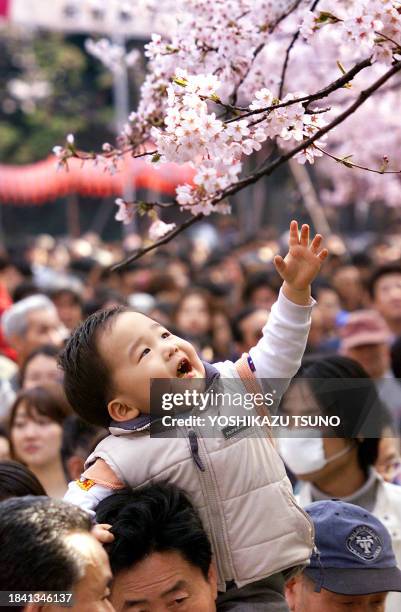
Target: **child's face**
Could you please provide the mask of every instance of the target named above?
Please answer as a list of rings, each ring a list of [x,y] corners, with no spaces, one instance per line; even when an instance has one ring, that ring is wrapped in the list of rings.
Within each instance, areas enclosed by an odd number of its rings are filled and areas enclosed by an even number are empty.
[[[125,420],[136,417],[135,411],[139,413],[149,413],[150,407],[150,379],[189,378],[203,378],[205,374],[204,367],[193,346],[188,342],[170,333],[167,329],[141,313],[131,312],[118,314],[110,329],[101,334],[98,341],[98,350],[108,366],[111,370],[113,385],[113,399],[109,404],[109,408],[112,418],[116,418],[115,412],[110,410],[110,405],[116,402],[132,410],[118,420]]]

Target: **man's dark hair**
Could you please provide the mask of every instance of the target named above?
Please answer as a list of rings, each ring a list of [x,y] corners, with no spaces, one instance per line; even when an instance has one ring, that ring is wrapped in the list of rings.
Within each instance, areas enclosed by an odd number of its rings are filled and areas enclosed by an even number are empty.
[[[243,332],[241,328],[241,323],[248,317],[258,311],[263,309],[259,306],[248,306],[240,311],[235,317],[232,321],[231,327],[234,341],[238,342],[242,342],[244,338],[243,336]]]
[[[46,492],[38,479],[27,467],[16,461],[8,460],[0,461],[0,501],[15,497],[23,497],[28,495],[41,496],[45,496]]]
[[[0,538],[1,546],[0,569],[0,591],[68,591],[83,577],[85,561],[68,542],[67,535],[77,532],[89,532],[91,528],[91,518],[81,509],[61,501],[43,497],[26,496],[17,498],[8,499],[0,503]]]
[[[127,490],[108,497],[99,504],[95,517],[99,523],[108,523],[112,525],[111,531],[115,537],[114,542],[106,546],[113,574],[131,567],[152,553],[177,552],[192,566],[201,570],[203,576],[207,579],[212,557],[211,545],[196,511],[183,492],[177,486],[162,483],[144,487],[135,491]]]
[[[74,455],[79,455],[85,460],[93,450],[95,446],[107,433],[105,429],[87,423],[75,415],[69,415],[63,424],[63,434],[61,452],[61,456],[65,473],[68,477],[67,461]]]
[[[258,289],[264,287],[268,288],[278,295],[279,291],[280,281],[278,274],[273,272],[269,273],[261,272],[257,272],[250,277],[247,282],[243,291],[242,298],[245,304],[251,299],[254,292]]]
[[[401,275],[401,262],[394,262],[379,267],[374,271],[369,280],[367,286],[368,291],[371,299],[374,299],[375,295],[375,291],[377,282],[384,276],[396,274]]]
[[[59,363],[64,372],[64,388],[68,399],[72,407],[83,420],[91,424],[108,427],[110,420],[107,405],[112,398],[112,386],[111,373],[98,349],[98,340],[101,333],[108,329],[117,315],[129,310],[123,306],[96,312],[89,317],[79,326],[73,332],[59,358]]]

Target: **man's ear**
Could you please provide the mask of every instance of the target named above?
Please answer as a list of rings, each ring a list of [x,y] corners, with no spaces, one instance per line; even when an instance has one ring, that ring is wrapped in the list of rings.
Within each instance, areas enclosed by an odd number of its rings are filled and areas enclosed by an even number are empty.
[[[296,595],[297,577],[294,577],[286,582],[284,592],[287,603],[290,611],[296,611]]]
[[[212,559],[208,572],[208,580],[211,586],[213,594],[214,599],[217,599],[218,592],[217,585],[217,572],[215,564],[213,560]]]
[[[137,417],[140,413],[140,411],[132,405],[130,406],[121,399],[115,398],[108,403],[108,411],[110,416],[112,420],[120,422],[126,421]]]

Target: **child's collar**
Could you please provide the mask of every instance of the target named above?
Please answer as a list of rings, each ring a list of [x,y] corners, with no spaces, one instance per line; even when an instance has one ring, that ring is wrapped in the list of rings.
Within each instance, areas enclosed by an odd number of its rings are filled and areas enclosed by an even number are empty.
[[[109,429],[110,433],[117,433],[116,430],[123,430],[135,432],[143,431],[149,429],[153,420],[160,418],[149,414],[141,414],[137,417],[124,421],[117,421],[113,420],[110,422]],[[212,365],[206,362],[202,362],[205,369],[206,389],[208,389],[220,375],[219,371]]]

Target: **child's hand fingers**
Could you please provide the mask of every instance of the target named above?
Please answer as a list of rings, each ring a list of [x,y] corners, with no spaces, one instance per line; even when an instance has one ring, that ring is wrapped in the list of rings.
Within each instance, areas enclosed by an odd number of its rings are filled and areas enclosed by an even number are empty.
[[[322,237],[320,234],[316,234],[316,235],[312,241],[310,247],[311,252],[316,255],[317,254],[322,241]]]
[[[318,255],[318,257],[322,263],[325,259],[326,259],[328,255],[328,251],[327,249],[323,249]]]
[[[294,246],[299,244],[299,239],[298,224],[296,220],[292,220],[290,225],[289,240],[289,246]]]
[[[114,541],[114,536],[109,530],[111,529],[111,525],[105,524],[97,524],[92,527],[91,533],[100,543],[105,544],[110,543]]]
[[[303,224],[301,230],[300,245],[308,247],[309,245],[309,227],[307,224]]]
[[[284,260],[280,255],[276,255],[273,261],[278,273],[279,273],[282,277],[284,273],[285,275],[286,265]]]

